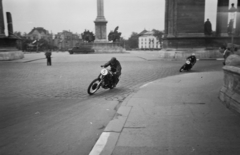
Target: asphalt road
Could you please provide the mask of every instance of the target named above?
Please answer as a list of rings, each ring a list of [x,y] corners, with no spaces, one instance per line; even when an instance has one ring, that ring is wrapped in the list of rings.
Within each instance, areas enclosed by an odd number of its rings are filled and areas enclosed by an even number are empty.
[[[53,53],[52,66],[46,66],[46,61],[41,54],[26,54],[23,60],[8,62],[0,62],[0,82],[1,86],[0,91],[0,154],[40,154],[63,154],[72,155],[79,154],[83,155],[88,154],[106,125],[113,117],[118,107],[125,98],[135,91],[142,85],[148,82],[169,76],[180,74],[188,74],[186,73],[179,73],[179,68],[183,65],[184,61],[170,61],[154,59],[155,56],[131,54],[104,54],[82,55],[70,55],[66,53]],[[121,78],[117,87],[111,91],[101,89],[93,96],[87,95],[87,88],[91,81],[97,77],[100,71],[100,66],[113,56],[120,60],[123,69]],[[208,71],[221,70],[222,65],[222,61],[198,61],[191,72],[204,72]]]

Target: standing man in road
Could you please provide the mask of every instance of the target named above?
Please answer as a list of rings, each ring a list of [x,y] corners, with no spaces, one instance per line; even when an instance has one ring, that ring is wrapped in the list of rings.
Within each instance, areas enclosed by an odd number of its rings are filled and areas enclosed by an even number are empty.
[[[47,61],[47,66],[51,66],[51,54],[52,54],[50,50],[49,50],[45,52],[45,54]]]

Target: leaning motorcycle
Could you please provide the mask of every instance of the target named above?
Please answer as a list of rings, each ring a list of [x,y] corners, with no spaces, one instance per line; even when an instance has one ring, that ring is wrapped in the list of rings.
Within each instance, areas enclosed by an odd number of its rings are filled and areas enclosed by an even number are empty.
[[[180,68],[179,72],[187,71],[192,70],[190,69],[194,66],[195,62],[194,64],[192,58],[188,58],[190,59],[187,59],[184,65]]]
[[[92,95],[97,92],[97,91],[101,86],[104,89],[112,89],[114,88],[113,73],[112,71],[106,68],[102,68],[98,77],[99,78],[94,79],[90,84],[88,88],[88,94],[91,95]]]

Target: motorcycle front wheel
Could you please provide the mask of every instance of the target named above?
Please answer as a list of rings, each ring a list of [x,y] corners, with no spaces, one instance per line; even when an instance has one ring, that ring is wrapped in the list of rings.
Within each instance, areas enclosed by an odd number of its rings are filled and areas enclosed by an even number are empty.
[[[100,87],[100,80],[98,79],[94,79],[96,80],[93,80],[90,84],[88,88],[88,93],[89,95],[93,95]]]
[[[180,68],[179,72],[181,72],[185,70],[185,64]]]

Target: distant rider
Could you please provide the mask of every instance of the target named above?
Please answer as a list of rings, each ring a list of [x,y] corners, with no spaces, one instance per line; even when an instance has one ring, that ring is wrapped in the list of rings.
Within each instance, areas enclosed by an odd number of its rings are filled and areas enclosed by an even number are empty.
[[[191,61],[192,67],[196,62],[197,60],[195,54],[193,53],[185,59],[188,59],[186,60],[191,59]]]
[[[111,71],[112,71],[114,75],[113,76],[113,87],[115,87],[119,80],[119,76],[120,78],[122,68],[120,62],[114,57],[112,57],[111,60],[106,63],[106,64],[100,66],[105,68],[109,66],[111,67]]]

